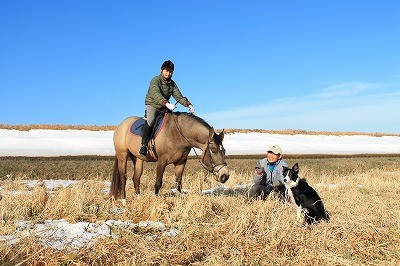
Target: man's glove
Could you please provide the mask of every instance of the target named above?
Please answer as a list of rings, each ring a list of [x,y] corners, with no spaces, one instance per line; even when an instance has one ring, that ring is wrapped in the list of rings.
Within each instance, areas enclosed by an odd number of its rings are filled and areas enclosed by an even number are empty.
[[[194,114],[195,112],[194,106],[191,104],[188,106],[190,113]]]
[[[176,107],[175,105],[167,102],[165,105],[169,110],[173,111]]]

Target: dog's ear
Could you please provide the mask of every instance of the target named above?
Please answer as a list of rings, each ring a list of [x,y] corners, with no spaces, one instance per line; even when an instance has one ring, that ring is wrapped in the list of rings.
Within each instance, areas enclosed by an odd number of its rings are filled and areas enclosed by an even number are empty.
[[[295,163],[293,167],[293,170],[297,175],[299,171],[299,168],[298,163]]]
[[[283,170],[282,172],[283,176],[286,176],[287,172],[289,168],[285,166],[282,166]]]

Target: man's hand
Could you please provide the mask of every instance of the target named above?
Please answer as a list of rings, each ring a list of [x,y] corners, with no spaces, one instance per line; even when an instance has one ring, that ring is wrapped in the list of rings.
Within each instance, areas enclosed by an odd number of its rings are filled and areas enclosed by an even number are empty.
[[[195,112],[194,106],[191,104],[188,106],[190,113],[194,114]]]
[[[170,103],[166,103],[165,105],[169,110],[173,111],[176,107],[175,105]]]

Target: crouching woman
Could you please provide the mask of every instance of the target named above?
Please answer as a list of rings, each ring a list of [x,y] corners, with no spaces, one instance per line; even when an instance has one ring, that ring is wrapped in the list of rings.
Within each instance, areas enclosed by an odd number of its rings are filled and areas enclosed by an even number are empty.
[[[254,183],[249,191],[249,197],[256,198],[264,199],[273,191],[277,193],[278,197],[284,199],[285,195],[285,188],[283,178],[283,166],[288,166],[287,162],[282,158],[282,152],[281,148],[277,145],[271,145],[268,150],[266,158],[264,158],[258,161],[255,167],[253,178]]]

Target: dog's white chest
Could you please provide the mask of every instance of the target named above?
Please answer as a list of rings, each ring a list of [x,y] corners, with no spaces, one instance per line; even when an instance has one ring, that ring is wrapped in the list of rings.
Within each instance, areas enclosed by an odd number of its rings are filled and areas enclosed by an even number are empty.
[[[285,194],[286,202],[296,203],[295,202],[292,190],[290,189],[286,189],[286,190]]]

